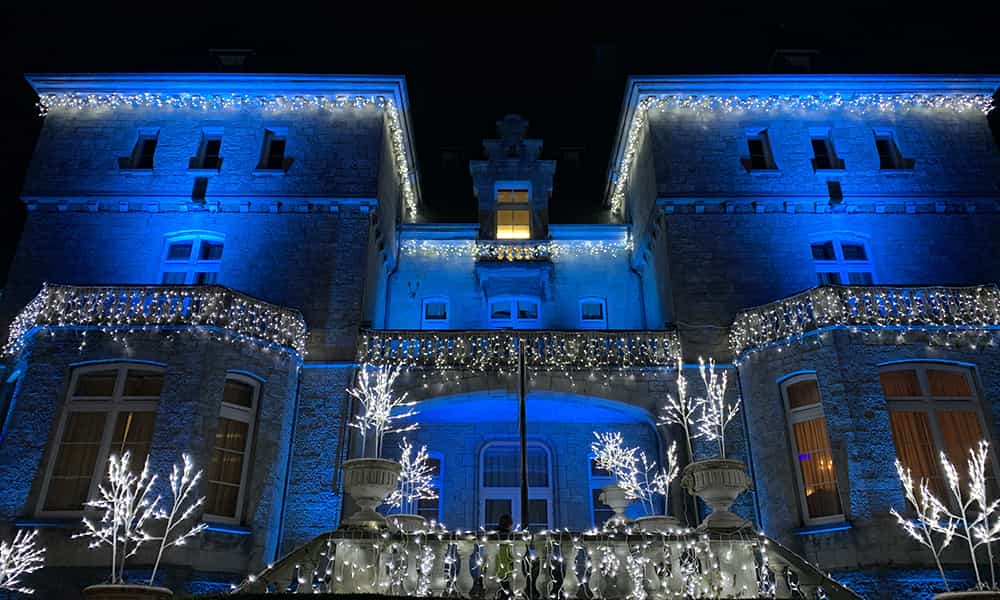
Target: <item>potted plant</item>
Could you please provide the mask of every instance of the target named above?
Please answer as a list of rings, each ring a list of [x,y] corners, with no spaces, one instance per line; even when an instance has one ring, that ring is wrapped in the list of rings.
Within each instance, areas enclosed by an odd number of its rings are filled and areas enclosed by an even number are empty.
[[[203,523],[187,528],[180,526],[191,518],[204,501],[204,496],[191,503],[189,497],[201,478],[202,472],[194,473],[193,463],[187,454],[183,455],[184,468],[174,464],[170,479],[170,485],[173,501],[169,511],[162,509],[160,495],[152,499],[152,491],[159,476],[150,474],[148,456],[140,475],[135,475],[130,468],[131,453],[127,450],[121,457],[113,455],[109,458],[108,483],[99,485],[99,498],[85,503],[89,507],[105,511],[99,522],[84,518],[85,531],[72,538],[91,538],[90,548],[109,547],[111,551],[111,575],[109,583],[90,586],[82,590],[87,600],[161,600],[173,597],[171,590],[154,585],[156,573],[165,549],[181,545],[202,531],[207,526]],[[145,584],[130,584],[125,581],[125,562],[137,553],[144,543],[157,541],[159,546],[149,581]],[[147,530],[148,524],[159,520],[166,521],[162,536],[153,536]]]
[[[415,454],[413,445],[404,437],[400,445],[401,454],[399,462],[400,470],[396,489],[389,496],[386,502],[391,508],[400,511],[389,516],[390,524],[397,529],[406,532],[414,532],[423,529],[426,524],[425,519],[417,513],[419,500],[430,500],[438,498],[437,491],[432,487],[433,469],[430,463],[426,446],[422,446]]]
[[[395,424],[416,414],[411,408],[414,403],[406,402],[406,393],[396,397],[393,388],[400,373],[400,368],[383,366],[373,369],[362,364],[355,387],[348,389],[348,394],[359,402],[360,409],[351,426],[359,430],[361,438],[361,457],[345,461],[343,467],[344,489],[360,508],[346,522],[349,526],[365,528],[377,528],[385,525],[385,518],[375,510],[397,486],[401,466],[399,462],[381,458],[383,440],[386,433],[399,433],[417,429],[416,422],[402,427]],[[369,434],[372,438],[373,458],[366,458]]]
[[[923,479],[915,486],[911,471],[896,459],[896,469],[907,499],[914,509],[914,519],[906,519],[893,508],[889,511],[908,535],[931,551],[946,591],[934,596],[936,600],[1000,599],[1000,589],[997,584],[992,543],[1000,540],[1000,499],[989,500],[986,475],[989,456],[989,447],[986,441],[981,440],[976,447],[969,450],[968,481],[963,492],[962,479],[954,466],[942,451],[938,458],[945,474],[952,503],[951,507],[945,502],[935,496],[927,480]],[[956,539],[965,540],[977,586],[970,590],[952,592],[940,560],[941,552]],[[989,567],[989,582],[980,569],[977,553],[985,546]]]
[[[707,365],[699,356],[699,372],[705,388],[705,396],[694,402],[698,412],[696,417],[693,410],[685,414],[684,426],[690,449],[690,425],[697,425],[696,436],[718,444],[719,456],[691,462],[682,471],[682,485],[690,494],[700,497],[712,510],[699,527],[718,529],[737,529],[745,526],[749,523],[729,510],[738,496],[751,486],[744,462],[725,458],[725,430],[739,411],[742,404],[739,396],[731,403],[726,398],[728,379],[726,372],[716,373],[714,360],[710,359]]]
[[[626,522],[624,511],[633,502],[638,500],[645,515],[635,521],[642,529],[650,531],[664,531],[677,528],[679,524],[674,517],[655,514],[656,496],[667,497],[671,482],[676,478],[678,471],[676,442],[672,443],[666,454],[665,467],[658,470],[654,461],[650,461],[645,453],[637,447],[624,447],[622,434],[618,432],[600,434],[594,431],[595,441],[590,445],[598,467],[611,472],[617,483],[603,488],[599,499],[616,511],[609,523],[620,524]]]
[[[20,580],[23,575],[32,573],[43,567],[45,548],[36,545],[37,529],[29,533],[22,530],[17,532],[12,542],[0,542],[0,591],[16,592],[29,595],[34,593],[34,589],[24,586]]]

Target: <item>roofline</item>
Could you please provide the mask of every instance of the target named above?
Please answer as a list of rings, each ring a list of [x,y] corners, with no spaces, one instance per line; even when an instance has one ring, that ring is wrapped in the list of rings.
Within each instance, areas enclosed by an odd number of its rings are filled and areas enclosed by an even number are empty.
[[[405,75],[347,75],[240,73],[28,73],[23,76],[38,95],[66,93],[91,94],[136,94],[151,93],[217,95],[227,94],[289,96],[360,95],[391,97],[397,108],[405,139],[415,195],[419,206],[421,201],[420,178]]]
[[[731,75],[692,75],[632,76],[628,78],[613,147],[608,166],[604,197],[605,206],[610,204],[613,173],[621,158],[628,129],[639,101],[644,97],[654,95],[721,95],[726,96],[832,94],[838,93],[844,95],[863,93],[896,94],[996,94],[1000,85],[1000,74],[937,74],[921,75],[889,74],[814,74],[780,75],[767,74]]]

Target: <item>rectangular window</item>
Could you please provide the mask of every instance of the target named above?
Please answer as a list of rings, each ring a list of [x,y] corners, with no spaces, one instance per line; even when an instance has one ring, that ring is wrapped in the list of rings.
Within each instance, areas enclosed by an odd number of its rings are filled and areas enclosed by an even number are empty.
[[[226,379],[218,424],[215,434],[211,459],[206,472],[206,490],[205,513],[216,519],[238,523],[242,516],[243,501],[249,469],[249,458],[258,391],[258,385],[248,378],[233,375]]]
[[[165,284],[182,284],[205,285],[217,283],[224,245],[221,235],[204,233],[200,234],[186,234],[168,237],[161,269],[162,273],[160,283]]]
[[[874,133],[876,149],[879,157],[879,168],[883,170],[889,170],[912,169],[915,161],[910,158],[904,158],[899,148],[893,132],[889,130],[876,130]]]
[[[484,450],[481,459],[480,513],[484,526],[495,527],[501,515],[510,515],[516,523],[523,517],[528,527],[538,529],[546,529],[551,521],[552,493],[548,452],[540,445],[529,443],[527,450],[527,476],[530,494],[525,514],[521,515],[520,486],[520,449],[516,443],[490,443]]]
[[[822,128],[810,128],[810,139],[811,147],[813,152],[812,165],[815,171],[823,170],[840,169],[844,169],[844,161],[837,157],[829,130]]]
[[[580,300],[580,314],[579,318],[581,327],[591,329],[607,328],[606,304],[604,299],[600,298],[585,298]]]
[[[422,516],[428,521],[441,521],[440,511],[442,490],[441,466],[442,462],[441,456],[429,455],[426,463],[430,466],[431,480],[431,486],[436,492],[438,497],[433,499],[422,499],[418,500],[417,509],[417,513]]]
[[[201,152],[201,168],[208,169],[218,169],[221,164],[221,137],[213,136],[206,136],[203,141]]]
[[[534,297],[521,297],[501,296],[489,302],[489,315],[492,326],[523,328],[537,327],[540,315],[540,305],[538,299]]]
[[[744,159],[744,166],[748,171],[763,170],[774,170],[777,168],[774,161],[769,142],[767,130],[763,130],[748,131],[746,140],[748,151],[748,158]]]
[[[449,319],[448,300],[445,298],[425,298],[422,302],[421,329],[434,329],[447,328]]]
[[[521,209],[515,210],[510,210],[502,209],[497,211],[497,239],[530,239],[530,211]]]
[[[538,306],[537,302],[525,300],[517,300],[518,314],[518,320],[537,320],[538,316]]]
[[[491,307],[490,318],[494,320],[508,320],[512,318],[511,300],[506,300],[502,301],[491,302]]]
[[[529,202],[529,189],[497,189],[497,204],[525,204]]]
[[[791,429],[792,455],[797,468],[797,476],[800,486],[800,495],[806,523],[817,524],[838,521],[844,519],[835,464],[824,415],[816,376],[809,374],[794,377],[784,382],[782,388]]]
[[[266,129],[262,151],[261,163],[258,168],[265,170],[284,170],[287,165],[287,161],[285,157],[287,138],[287,134],[284,130],[270,129]]]
[[[873,265],[865,243],[855,239],[836,239],[827,241],[815,242],[810,245],[818,285],[838,285],[842,284],[855,285],[870,285],[874,284]]]
[[[603,487],[614,484],[615,480],[611,472],[599,467],[595,459],[592,456],[589,460],[590,487],[591,489],[591,505],[592,521],[591,525],[598,528],[602,527],[610,518],[614,516],[614,512],[612,508],[601,501],[600,497],[602,492]]]

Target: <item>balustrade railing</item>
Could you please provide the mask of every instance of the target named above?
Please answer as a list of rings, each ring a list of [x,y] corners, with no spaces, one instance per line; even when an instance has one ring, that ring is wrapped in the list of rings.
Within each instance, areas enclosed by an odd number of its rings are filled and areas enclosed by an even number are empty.
[[[1000,326],[1000,289],[993,285],[966,287],[821,286],[781,300],[739,312],[730,330],[729,343],[734,355],[805,335],[816,330],[838,326],[863,328],[912,329],[974,329]]]
[[[511,372],[517,369],[520,346],[524,345],[526,365],[534,370],[561,370],[566,371],[634,369],[674,366],[680,354],[680,345],[676,331],[653,331],[609,330],[587,331],[493,330],[466,331],[454,330],[365,330],[359,338],[358,361],[373,364],[393,363],[413,367],[482,371]]]
[[[250,577],[235,591],[246,593],[324,593],[473,598],[603,599],[690,598],[740,598],[857,599],[856,595],[777,543],[749,531],[725,534],[686,530],[669,533],[641,533],[633,531],[573,533],[567,531],[504,535],[482,533],[432,531],[413,533],[366,532],[338,530],[310,542],[259,574]]]
[[[252,341],[289,350],[302,355],[306,350],[306,322],[298,311],[261,301],[224,287],[215,285],[111,286],[77,286],[45,284],[40,292],[12,321],[4,353],[10,355],[23,348],[30,333],[38,327],[88,327],[116,333],[163,328],[218,329],[233,339]]]

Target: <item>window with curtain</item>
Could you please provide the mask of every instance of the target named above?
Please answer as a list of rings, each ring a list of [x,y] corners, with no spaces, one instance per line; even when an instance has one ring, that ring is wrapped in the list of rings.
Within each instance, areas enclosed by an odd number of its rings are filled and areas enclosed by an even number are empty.
[[[192,284],[201,285],[217,283],[225,241],[221,234],[206,232],[199,233],[185,233],[171,234],[166,237],[161,267],[161,284]]]
[[[938,457],[940,451],[955,465],[965,485],[969,452],[985,436],[978,402],[970,368],[944,363],[901,363],[884,367],[880,373],[881,386],[890,411],[890,424],[898,459],[912,472],[915,480],[927,479],[935,493],[942,499],[950,497]],[[991,489],[996,489],[994,466],[990,464],[986,475]]]
[[[241,521],[248,476],[259,386],[256,380],[242,375],[230,374],[225,382],[218,424],[215,432],[211,458],[206,473],[206,487],[205,515],[213,520],[237,523]]]
[[[818,383],[814,374],[803,374],[784,381],[781,386],[786,406],[791,434],[791,445],[792,457],[795,464],[805,524],[820,524],[844,520],[835,463],[827,429]]]
[[[510,515],[516,524],[521,514],[520,489],[520,461],[519,444],[515,442],[492,442],[485,447],[481,456],[480,497],[480,519],[482,526],[495,529],[502,515]],[[527,449],[529,504],[527,508],[527,527],[534,530],[550,528],[552,523],[552,491],[549,453],[543,445],[529,442]]]
[[[496,239],[531,239],[530,222],[530,190],[527,186],[523,187],[517,186],[498,187],[496,191],[496,201],[497,209],[496,218],[497,226]]]
[[[134,363],[114,364],[105,363],[76,368],[72,373],[67,400],[57,431],[58,443],[48,464],[38,507],[38,512],[50,515],[80,513],[84,503],[96,495],[97,487],[106,472],[108,456],[131,452],[131,469],[137,473],[141,472],[151,445],[157,407],[163,384],[163,370],[157,366]]]

